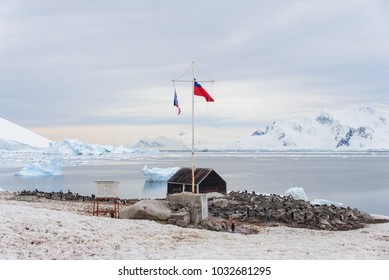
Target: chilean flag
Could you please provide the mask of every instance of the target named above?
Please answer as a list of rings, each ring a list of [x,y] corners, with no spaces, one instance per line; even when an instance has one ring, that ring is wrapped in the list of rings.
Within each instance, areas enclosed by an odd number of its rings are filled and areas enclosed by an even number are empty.
[[[181,110],[178,103],[178,100],[177,95],[175,90],[174,97],[174,104],[173,104],[176,108],[177,106],[178,112],[178,116],[181,112]]]
[[[196,78],[194,81],[194,95],[201,96],[203,96],[206,100],[208,102],[214,102],[214,100],[206,90],[202,88],[202,86],[198,83],[196,82]]]

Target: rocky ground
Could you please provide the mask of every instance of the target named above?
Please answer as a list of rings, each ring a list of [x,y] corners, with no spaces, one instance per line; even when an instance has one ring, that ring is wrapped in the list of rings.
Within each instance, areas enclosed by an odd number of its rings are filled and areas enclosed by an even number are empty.
[[[389,222],[389,220],[376,218],[365,212],[347,207],[342,207],[322,205],[312,205],[308,202],[303,200],[296,200],[292,196],[266,195],[244,192],[230,192],[226,197],[209,200],[209,215],[216,218],[223,220],[226,224],[249,223],[266,225],[279,224],[295,227],[323,230],[329,230],[333,231],[340,230],[350,230],[360,228],[369,223],[376,223]]]
[[[369,214],[356,209],[342,207],[322,205],[312,205],[308,202],[303,200],[296,200],[291,196],[269,195],[265,195],[246,192],[231,192],[227,195],[208,198],[209,218],[196,225],[191,224],[187,227],[203,228],[216,231],[234,231],[244,233],[254,233],[258,231],[260,227],[282,225],[293,227],[332,231],[349,230],[361,228],[368,224],[389,222],[389,220],[374,217]],[[92,201],[94,196],[81,196],[70,191],[65,193],[61,192],[57,192],[47,193],[36,190],[34,191],[24,191],[17,193],[18,196],[43,198],[55,200],[78,201]],[[173,213],[189,211],[188,205],[168,205]],[[135,204],[139,200],[133,200],[121,199],[121,208],[125,209],[129,205]]]

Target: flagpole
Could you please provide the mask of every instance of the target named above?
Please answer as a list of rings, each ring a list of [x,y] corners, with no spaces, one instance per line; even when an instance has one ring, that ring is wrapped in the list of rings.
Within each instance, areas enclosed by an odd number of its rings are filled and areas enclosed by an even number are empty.
[[[192,157],[191,162],[192,160],[191,167],[191,182],[192,192],[194,195],[195,191],[195,168],[196,170],[195,163],[195,157],[194,159],[195,153],[195,146],[194,135],[195,137],[194,127],[195,123],[194,118],[194,104],[195,86],[195,82],[199,83],[200,82],[209,82],[213,83],[215,81],[213,80],[196,80],[194,75],[195,73],[194,65],[195,61],[192,61],[192,66],[191,64],[192,72],[192,79],[190,80],[179,80],[181,79],[172,80],[173,84],[176,82],[191,82],[192,84]],[[198,95],[206,97],[207,102],[213,102],[213,100],[210,96],[209,96],[205,96],[200,94]],[[211,99],[212,100],[208,100],[208,97],[210,97]],[[189,68],[185,74],[187,73],[190,68]]]
[[[194,188],[195,182],[195,163],[194,154],[195,150],[194,145],[194,61],[192,61],[192,160],[191,173],[192,173],[191,177],[192,189],[192,194],[196,193],[195,192],[195,186]]]

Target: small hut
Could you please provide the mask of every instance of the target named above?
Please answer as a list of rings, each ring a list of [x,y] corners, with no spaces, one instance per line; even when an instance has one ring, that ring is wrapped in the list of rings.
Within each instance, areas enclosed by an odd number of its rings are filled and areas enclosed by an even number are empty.
[[[220,175],[216,173],[213,169],[207,168],[196,168],[194,181],[195,187],[195,193],[199,194],[200,193],[218,192],[224,194],[227,192],[226,186],[226,182],[222,179]],[[171,194],[183,192],[192,192],[192,172],[191,168],[183,167],[176,172],[167,182],[167,193]]]

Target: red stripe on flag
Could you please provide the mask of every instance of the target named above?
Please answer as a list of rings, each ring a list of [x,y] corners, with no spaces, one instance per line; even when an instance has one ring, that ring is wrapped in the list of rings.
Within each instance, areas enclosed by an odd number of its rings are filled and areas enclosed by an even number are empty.
[[[195,81],[194,84],[194,95],[201,96],[205,98],[207,102],[214,102],[214,100],[210,95],[200,84]]]

